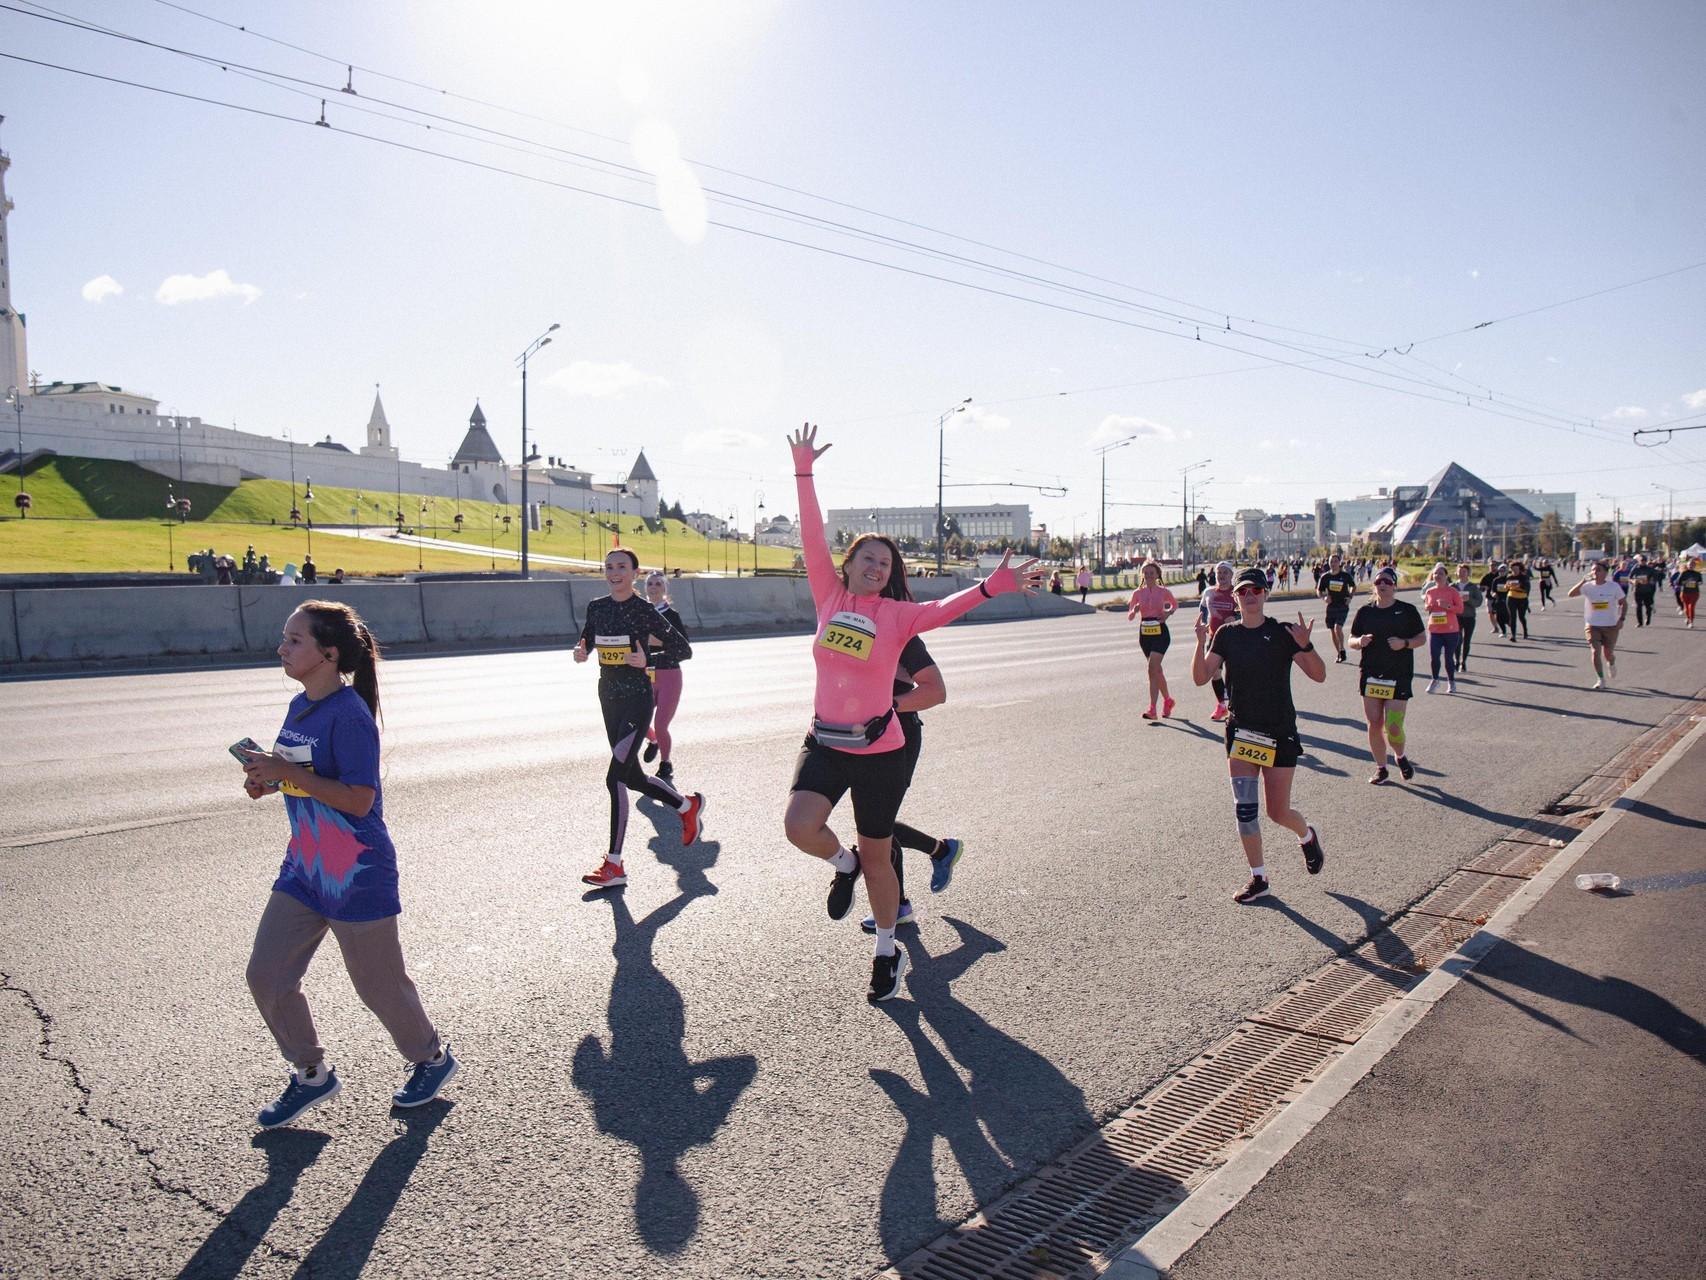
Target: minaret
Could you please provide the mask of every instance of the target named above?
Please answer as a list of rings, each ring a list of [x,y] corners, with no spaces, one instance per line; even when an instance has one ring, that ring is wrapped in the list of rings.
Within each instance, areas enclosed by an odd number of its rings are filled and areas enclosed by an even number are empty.
[[[9,235],[7,216],[14,206],[6,195],[4,179],[10,164],[10,157],[0,149],[0,396],[8,387],[15,386],[22,392],[28,392],[26,337],[23,317],[16,312],[12,303],[10,282]]]
[[[393,458],[397,457],[397,450],[391,445],[390,427],[384,411],[379,392],[379,387],[377,383],[375,398],[367,429],[367,443],[360,451],[361,455]]]

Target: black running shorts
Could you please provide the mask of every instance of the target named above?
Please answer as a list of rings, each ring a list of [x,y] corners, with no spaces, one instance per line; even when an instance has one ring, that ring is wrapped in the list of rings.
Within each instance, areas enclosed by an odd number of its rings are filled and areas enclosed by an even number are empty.
[[[1276,759],[1273,768],[1295,768],[1303,752],[1300,739],[1296,734],[1290,735],[1266,735],[1276,738]],[[1225,748],[1230,757],[1237,722],[1229,717],[1225,723],[1225,732],[1224,736]]]
[[[1396,676],[1395,690],[1391,701],[1405,701],[1412,699],[1413,687],[1413,675]],[[1368,673],[1363,672],[1359,674],[1359,693],[1364,697],[1368,697],[1367,688]]]
[[[906,747],[885,752],[857,754],[823,746],[812,736],[807,734],[798,757],[790,792],[805,791],[828,799],[832,807],[851,790],[857,835],[871,839],[890,839],[893,835],[894,825],[908,787],[918,755]]]

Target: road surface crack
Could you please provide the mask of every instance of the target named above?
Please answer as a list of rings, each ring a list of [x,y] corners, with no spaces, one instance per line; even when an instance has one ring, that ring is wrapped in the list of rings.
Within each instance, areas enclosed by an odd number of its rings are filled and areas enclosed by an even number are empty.
[[[144,1164],[153,1188],[163,1193],[185,1199],[222,1223],[228,1222],[229,1211],[197,1194],[190,1188],[169,1180],[156,1155],[158,1148],[146,1145],[132,1133],[126,1124],[114,1118],[94,1115],[90,1109],[93,1093],[75,1062],[57,1051],[54,1035],[56,1020],[43,1007],[31,991],[16,984],[8,973],[0,972],[0,993],[16,994],[36,1021],[39,1041],[36,1054],[40,1060],[60,1067],[77,1098],[74,1114],[94,1125],[116,1134]],[[273,1245],[263,1237],[255,1238],[252,1233],[242,1232],[256,1245],[281,1260],[303,1263],[302,1255]]]

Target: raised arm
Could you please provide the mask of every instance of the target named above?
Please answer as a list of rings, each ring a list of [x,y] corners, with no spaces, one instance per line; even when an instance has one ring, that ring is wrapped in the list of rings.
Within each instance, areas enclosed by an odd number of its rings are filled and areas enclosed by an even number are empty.
[[[803,556],[814,601],[819,604],[838,587],[838,579],[825,535],[822,516],[816,496],[813,475],[814,462],[831,446],[816,447],[817,427],[806,423],[801,429],[788,438],[794,463]]]
[[[1036,559],[1028,559],[1016,567],[1011,566],[1011,549],[1004,553],[1001,563],[989,576],[973,586],[937,601],[902,604],[907,634],[911,636],[949,624],[998,595],[1020,592],[1033,595],[1041,588],[1043,573]]]

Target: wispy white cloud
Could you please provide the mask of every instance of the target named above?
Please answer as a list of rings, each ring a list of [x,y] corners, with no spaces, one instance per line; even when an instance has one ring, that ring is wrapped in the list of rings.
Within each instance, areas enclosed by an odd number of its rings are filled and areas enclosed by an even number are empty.
[[[753,449],[763,445],[762,439],[754,433],[734,428],[716,428],[695,433],[686,437],[685,446],[688,453],[725,452]]]
[[[1471,268],[1468,273],[1469,278],[1473,280],[1479,280],[1480,272],[1478,268]]]
[[[233,298],[239,298],[247,305],[260,298],[262,290],[253,284],[235,281],[226,269],[220,268],[201,276],[185,274],[172,275],[162,282],[155,294],[157,302],[168,305]]]
[[[1684,403],[1692,410],[1706,409],[1706,387],[1686,394],[1682,398]]]
[[[637,388],[668,386],[667,380],[659,376],[644,373],[628,361],[608,363],[577,360],[545,378],[545,384],[574,396],[590,398],[618,398]]]
[[[125,291],[123,285],[111,276],[104,274],[89,281],[82,287],[81,295],[85,301],[98,304],[111,297],[122,295]]]
[[[1649,416],[1648,410],[1640,406],[1626,405],[1614,409],[1610,415],[1613,419],[1624,420],[1641,419]]]
[[[1090,438],[1090,443],[1094,445],[1110,443],[1123,438],[1134,437],[1150,438],[1162,441],[1172,441],[1180,438],[1179,433],[1170,426],[1137,416],[1127,415],[1109,415],[1104,418]]]
[[[958,414],[949,419],[950,426],[963,425],[986,431],[1004,431],[1012,427],[1012,419],[980,406],[973,405],[967,408],[962,414]]]

